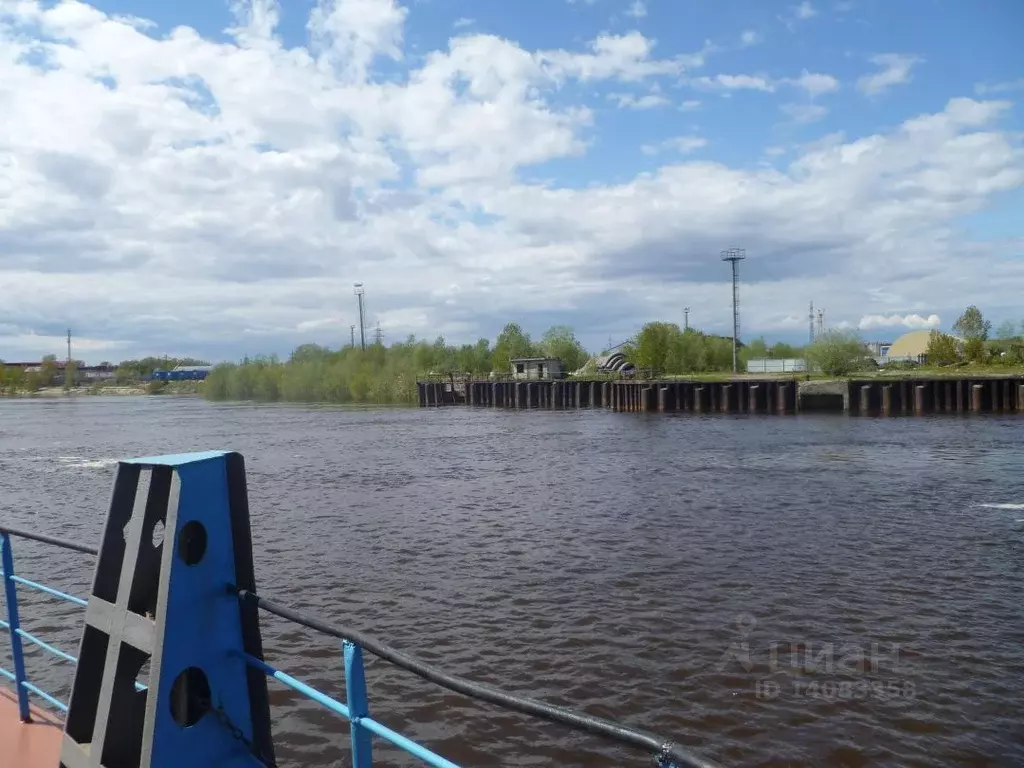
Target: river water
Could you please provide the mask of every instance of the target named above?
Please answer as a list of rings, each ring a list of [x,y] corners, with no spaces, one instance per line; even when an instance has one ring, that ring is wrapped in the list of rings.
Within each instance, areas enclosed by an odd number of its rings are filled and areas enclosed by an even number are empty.
[[[392,410],[210,404],[196,399],[82,397],[70,400],[0,400],[0,521],[98,544],[117,458],[224,447],[242,452],[247,462],[258,590],[267,596],[367,632],[458,674],[661,733],[731,766],[1024,765],[1024,477],[1020,470],[1022,423],[1014,418],[707,417],[460,409]],[[367,667],[371,710],[378,719],[465,766],[644,766],[650,757],[453,695],[376,660]],[[328,712],[271,682],[275,737],[281,766],[342,766],[348,757],[347,728]],[[340,649],[335,641],[265,616],[263,635],[268,660],[331,694],[344,697]],[[15,540],[18,573],[85,596],[92,576],[92,558]],[[81,611],[22,591],[24,625],[74,654]],[[72,674],[49,657],[29,653],[30,678],[66,698]],[[416,763],[383,745],[375,753],[383,766]]]

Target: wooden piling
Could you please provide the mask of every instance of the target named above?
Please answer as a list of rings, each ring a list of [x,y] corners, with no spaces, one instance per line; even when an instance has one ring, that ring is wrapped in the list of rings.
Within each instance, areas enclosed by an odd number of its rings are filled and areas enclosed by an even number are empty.
[[[869,415],[871,411],[871,385],[863,385],[860,387],[859,398],[859,414],[863,416]]]
[[[759,401],[760,389],[759,385],[754,384],[749,387],[748,394],[748,414],[756,414],[760,412],[760,405]]]
[[[778,384],[777,399],[777,408],[779,414],[785,414],[788,409],[788,400],[789,384],[783,383]]]
[[[729,413],[731,406],[731,397],[733,388],[732,385],[723,385],[721,388],[721,413]]]
[[[892,415],[892,387],[889,383],[882,386],[881,397],[881,407],[882,415],[887,417]]]
[[[923,385],[917,385],[914,389],[914,413],[918,416],[924,415],[925,411],[925,403],[926,387]]]
[[[971,387],[971,410],[975,413],[980,413],[982,409],[984,390],[984,386],[981,384],[973,384]]]

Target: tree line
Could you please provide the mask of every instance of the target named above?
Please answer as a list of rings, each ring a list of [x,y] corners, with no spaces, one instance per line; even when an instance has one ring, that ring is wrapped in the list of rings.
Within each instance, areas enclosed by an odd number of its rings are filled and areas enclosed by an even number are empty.
[[[336,350],[309,343],[296,348],[286,360],[267,355],[215,366],[201,389],[206,397],[217,400],[240,400],[351,403],[410,403],[416,400],[416,380],[429,376],[449,377],[459,375],[484,377],[494,372],[509,374],[512,358],[557,357],[567,372],[595,372],[591,356],[569,326],[553,326],[536,341],[516,323],[506,324],[493,343],[483,337],[473,344],[449,345],[442,336],[431,342],[411,337],[387,347],[380,342],[369,345],[365,351],[349,346]],[[649,322],[620,349],[643,375],[656,376],[727,372],[732,369],[732,339],[665,322]],[[956,320],[952,335],[933,330],[926,358],[929,365],[1024,363],[1024,326],[1004,321],[991,339],[991,323],[972,305]],[[753,358],[806,359],[813,369],[840,377],[873,366],[858,331],[833,328],[804,348],[783,343],[768,345],[762,337],[740,347],[741,364]],[[64,373],[53,355],[44,358],[41,371],[29,373],[0,366],[0,393],[12,394],[54,385]],[[115,382],[124,384],[142,381],[155,370],[184,365],[205,365],[203,361],[186,358],[150,357],[123,361],[116,366]],[[72,362],[66,381],[73,381],[76,363]]]
[[[572,371],[584,366],[590,356],[570,327],[554,325],[536,341],[517,324],[508,323],[493,343],[481,337],[475,344],[449,345],[442,336],[431,342],[410,336],[404,341],[386,347],[380,342],[369,345],[366,350],[350,346],[337,350],[311,344],[299,346],[285,361],[273,356],[248,358],[237,364],[223,364],[215,367],[203,386],[203,396],[216,400],[239,400],[307,402],[400,404],[416,402],[416,381],[426,376],[451,377],[456,375],[487,376],[493,371],[510,372],[512,359],[527,357],[559,357],[567,371]]]
[[[74,360],[64,363],[58,361],[56,355],[43,356],[39,370],[28,371],[20,367],[6,366],[0,360],[0,395],[14,395],[20,393],[30,393],[46,388],[57,386],[69,389],[83,382],[80,371],[85,365],[82,361]],[[127,385],[138,383],[149,377],[155,370],[168,369],[181,365],[208,365],[203,361],[191,358],[153,357],[125,360],[115,365],[109,362],[100,362],[100,367],[115,368],[112,383]]]
[[[485,377],[494,372],[505,376],[511,372],[511,359],[534,357],[559,357],[566,372],[592,372],[591,356],[569,326],[554,326],[536,341],[517,324],[508,323],[493,342],[480,338],[475,344],[449,345],[442,336],[431,343],[411,336],[407,340],[387,347],[378,342],[363,350],[349,346],[336,350],[309,344],[298,347],[285,361],[273,356],[244,359],[241,363],[217,365],[201,388],[205,397],[215,400],[237,400],[348,403],[411,403],[416,401],[416,380],[429,376],[448,377],[459,375]],[[731,340],[690,329],[684,331],[669,323],[649,323],[622,348],[628,359],[641,369],[654,375],[731,370]],[[744,353],[794,355],[796,350],[786,344],[768,348],[761,340]]]

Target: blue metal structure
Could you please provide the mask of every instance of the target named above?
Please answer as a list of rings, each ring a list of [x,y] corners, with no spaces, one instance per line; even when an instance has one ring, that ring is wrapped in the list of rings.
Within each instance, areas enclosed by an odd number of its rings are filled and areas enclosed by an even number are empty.
[[[237,453],[214,452],[131,460],[120,463],[101,549],[0,526],[7,621],[0,622],[9,632],[15,669],[0,672],[17,687],[20,718],[29,719],[29,694],[67,714],[61,765],[70,768],[101,766],[101,754],[116,753],[118,766],[275,766],[266,689],[268,677],[298,692],[348,721],[354,768],[372,767],[372,739],[376,735],[435,768],[458,768],[456,764],[391,729],[370,715],[363,663],[364,650],[443,687],[477,699],[646,750],[661,768],[715,768],[713,764],[658,736],[452,676],[355,630],[334,627],[257,595],[253,578],[243,459]],[[258,611],[268,612],[341,640],[347,702],[335,700],[265,661],[259,639]],[[15,575],[12,535],[98,556],[93,590],[88,601]],[[46,643],[19,626],[17,586],[21,585],[86,608],[86,619],[79,659]],[[30,642],[77,666],[70,707],[28,681],[21,640]],[[139,655],[123,649],[148,645],[138,613],[153,614],[150,687],[126,684],[138,673]],[[94,733],[83,739],[80,724],[91,719],[104,731],[93,758],[80,745],[94,742]],[[122,644],[120,657],[97,653],[95,639],[102,630]],[[153,548],[148,537],[156,520],[166,521],[163,545]],[[144,555],[148,546],[158,551],[158,563]],[[137,719],[143,701],[144,724]]]
[[[165,381],[202,380],[206,379],[212,369],[212,366],[180,366],[169,371],[159,369],[154,371],[151,375],[151,379]]]

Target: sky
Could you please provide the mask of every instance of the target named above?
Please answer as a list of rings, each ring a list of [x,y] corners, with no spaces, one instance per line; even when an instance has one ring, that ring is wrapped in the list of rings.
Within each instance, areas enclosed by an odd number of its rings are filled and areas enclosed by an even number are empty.
[[[977,304],[993,322],[1024,321],[1024,48],[1024,4],[1016,0],[452,0],[69,0],[0,0],[0,359],[64,356],[66,328],[74,334],[74,356],[92,363],[146,355],[187,355],[215,361],[288,351],[305,342],[342,346],[358,320],[353,284],[364,283],[368,336],[379,325],[386,343],[414,336],[460,343],[493,337],[511,320],[537,336],[553,324],[568,324],[592,351],[629,338],[647,321],[684,322],[713,333],[731,334],[731,284],[722,249],[745,248],[740,270],[741,339],[807,340],[809,301],[825,311],[825,326],[859,328],[867,340],[889,340],[915,328],[949,328],[967,304]]]

